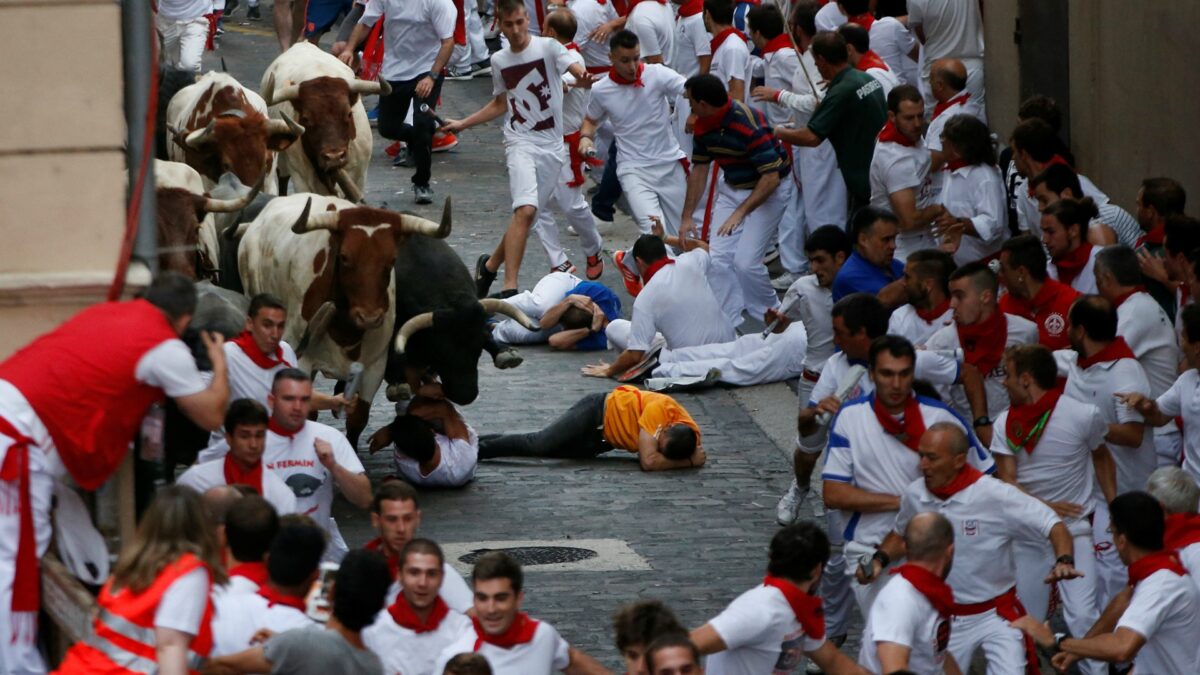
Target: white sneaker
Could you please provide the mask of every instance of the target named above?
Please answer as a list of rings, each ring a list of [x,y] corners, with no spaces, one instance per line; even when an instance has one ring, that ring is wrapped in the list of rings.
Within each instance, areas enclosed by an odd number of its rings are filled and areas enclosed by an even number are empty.
[[[800,510],[808,494],[808,490],[801,490],[798,485],[794,478],[788,490],[779,501],[776,508],[777,510],[776,517],[779,524],[785,526],[792,524],[798,519]]]
[[[789,272],[784,272],[783,274],[771,280],[772,287],[777,291],[787,291],[796,280],[799,279],[799,275]]]

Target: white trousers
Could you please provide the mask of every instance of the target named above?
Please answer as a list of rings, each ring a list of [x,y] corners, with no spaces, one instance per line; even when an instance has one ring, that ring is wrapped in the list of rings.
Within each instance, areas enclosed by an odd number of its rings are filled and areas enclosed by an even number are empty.
[[[799,172],[795,165],[795,151],[790,151],[793,161],[793,170],[787,179],[792,183],[792,192],[786,206],[784,214],[779,226],[777,238],[781,266],[788,272],[795,274],[802,274],[808,270],[808,261],[805,249],[805,243],[808,232],[804,211],[803,189],[799,179]]]
[[[845,228],[848,211],[848,191],[837,163],[836,154],[830,142],[826,140],[814,148],[798,147],[793,150],[799,172],[804,209],[804,232],[811,232],[825,225],[836,225]]]
[[[631,330],[631,321],[624,319],[615,319],[608,324],[606,328],[606,335],[610,348],[618,353],[624,351],[628,348],[629,338]],[[661,334],[656,333],[656,339],[661,337]]]
[[[640,233],[645,234],[650,233],[652,225],[651,216],[661,220],[665,234],[673,236],[678,234],[686,193],[687,174],[680,160],[649,165],[638,165],[630,166],[631,162],[618,165],[617,173],[620,184]],[[634,273],[638,274],[631,248],[625,251],[625,266]]]
[[[549,275],[540,279],[533,289],[520,292],[505,300],[535,321],[539,320],[547,309],[558,303],[562,299],[561,294],[562,283],[554,277],[559,275]],[[512,319],[504,319],[493,326],[492,335],[495,340],[508,344],[536,344],[545,343],[551,333],[543,330],[535,331],[528,330]]]
[[[786,380],[798,376],[803,369],[807,345],[807,338],[803,324],[791,324],[782,334],[770,334],[765,340],[759,332],[744,335],[731,342],[696,346],[672,350],[664,349],[659,356],[660,364],[653,372],[653,377],[677,377],[702,376],[714,367],[721,371],[721,381],[734,386],[745,386]]]
[[[1098,607],[1104,607],[1128,582],[1128,571],[1119,558],[1111,534],[1107,531],[1111,522],[1107,504],[1102,497],[1095,500],[1092,535],[1093,537],[1097,576],[1096,591]]]
[[[563,163],[560,179],[549,199],[548,208],[539,210],[533,227],[553,268],[569,261],[561,243],[559,230],[550,209],[554,209],[563,214],[568,223],[580,237],[580,246],[585,256],[598,255],[602,246],[602,239],[597,229],[581,185],[573,187],[567,185],[574,177],[569,158],[569,151],[564,144],[564,151],[568,153],[568,160]]]
[[[201,59],[207,40],[209,29],[208,20],[202,16],[193,19],[175,20],[165,18],[160,15],[155,17],[155,24],[162,41],[160,58],[165,62],[179,69],[195,71],[199,73],[201,69]]]
[[[847,559],[844,553],[843,524],[840,510],[825,509],[826,527],[831,546],[831,555],[824,568],[818,591],[823,601],[827,636],[837,637],[848,633],[855,603],[851,586],[857,583],[847,573]]]
[[[710,287],[732,325],[741,325],[743,309],[760,321],[766,311],[778,306],[778,297],[772,285],[763,259],[773,240],[789,199],[792,187],[785,177],[776,190],[757,208],[749,214],[731,235],[719,235],[718,230],[732,212],[750,196],[752,190],[732,188],[723,179],[718,186],[709,238],[711,261],[708,274]]]
[[[465,24],[467,35],[467,45],[454,45],[450,62],[454,67],[462,69],[488,58],[489,54],[484,37],[482,24],[475,4],[469,2],[464,6],[465,16]]]
[[[986,659],[988,675],[1024,675],[1026,666],[1026,656],[1023,633],[1018,629],[1014,628],[993,609],[977,615],[953,617],[948,651],[962,668],[969,668],[975,651],[982,647]]]

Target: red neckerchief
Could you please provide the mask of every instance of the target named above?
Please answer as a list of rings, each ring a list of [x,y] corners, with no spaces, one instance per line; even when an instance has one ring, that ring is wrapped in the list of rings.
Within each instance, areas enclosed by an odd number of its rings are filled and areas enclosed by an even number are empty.
[[[268,430],[278,435],[291,439],[303,429],[303,425],[299,428],[292,431],[288,431],[278,424],[274,417],[270,417],[268,421]]]
[[[715,111],[713,114],[705,116],[697,116],[693,126],[693,136],[698,137],[718,130],[727,114],[729,113],[732,107],[732,99],[728,99],[726,103]]]
[[[645,67],[645,63],[639,63],[636,76],[633,80],[629,80],[621,76],[617,71],[615,67],[610,67],[609,72],[609,79],[619,85],[631,85],[635,87],[644,87],[644,83],[642,80],[642,76]]]
[[[907,147],[915,147],[915,142],[903,134],[898,131],[893,122],[889,120],[880,131],[877,137],[878,141],[895,143]]]
[[[945,580],[924,568],[911,563],[907,563],[891,570],[891,574],[898,574],[907,581],[928,600],[937,612],[944,617],[948,617],[953,614],[955,603],[952,589],[946,584]]]
[[[1160,224],[1156,226],[1137,240],[1134,247],[1141,247],[1145,245],[1153,245],[1160,246],[1164,244],[1165,238],[1165,225]]]
[[[1078,360],[1078,366],[1082,369],[1086,369],[1099,363],[1103,363],[1113,361],[1120,359],[1135,359],[1136,357],[1123,338],[1118,336],[1111,342],[1101,350],[1089,357],[1080,356]]]
[[[952,172],[965,167],[969,165],[966,162],[960,158],[955,158],[957,159],[950,160],[945,164],[944,170],[948,172]]]
[[[467,34],[464,5],[464,0],[454,0],[453,3],[455,7],[456,11],[455,27],[453,33],[454,44],[462,46],[467,45]]]
[[[1052,260],[1058,272],[1059,279],[1062,283],[1070,285],[1073,281],[1090,261],[1093,245],[1084,241],[1076,248]]]
[[[848,18],[848,23],[853,23],[858,25],[869,31],[876,18],[870,13],[868,12]]]
[[[1200,514],[1190,513],[1180,513],[1166,515],[1166,529],[1164,533],[1164,546],[1169,549],[1180,550],[1193,544],[1200,543]]]
[[[1146,292],[1146,287],[1139,285],[1134,287],[1130,290],[1114,299],[1114,308],[1118,308],[1133,295],[1140,292]]]
[[[393,604],[387,610],[397,625],[419,634],[431,632],[437,629],[449,612],[449,608],[440,596],[436,597],[432,610],[425,621],[421,621],[401,591]]]
[[[33,505],[31,495],[29,448],[36,442],[20,432],[5,417],[0,417],[0,433],[12,440],[0,468],[0,480],[17,485],[19,493],[19,515],[17,549],[11,608],[12,612],[38,612],[40,604],[39,562],[33,520]],[[16,640],[18,627],[15,622],[12,627],[12,640]],[[0,641],[8,638],[0,635]]]
[[[1179,576],[1184,576],[1188,573],[1181,563],[1176,551],[1166,549],[1145,555],[1128,567],[1129,587],[1135,587],[1140,582],[1156,572],[1162,570],[1167,570]]]
[[[878,420],[884,431],[898,440],[911,450],[916,452],[920,438],[925,431],[925,425],[921,414],[918,400],[911,394],[905,406],[903,423],[895,419],[889,412],[884,409],[877,396],[872,394],[872,408]]]
[[[393,581],[398,580],[399,576],[399,560],[398,555],[391,555],[385,552],[382,537],[377,537],[364,545],[364,549],[378,552],[385,557]]]
[[[262,562],[250,562],[246,563],[240,563],[230,568],[229,573],[229,577],[242,577],[252,582],[261,587],[266,585],[268,577],[266,564]]]
[[[930,309],[926,310],[918,308],[914,305],[914,310],[921,319],[927,323],[930,323],[939,318],[950,309],[950,298],[946,297],[942,302]]]
[[[762,50],[763,55],[769,54],[778,51],[791,48],[792,44],[791,40],[787,34],[783,33],[769,40],[764,46]]]
[[[648,284],[654,275],[665,266],[675,264],[675,260],[666,255],[665,257],[649,265],[643,275],[643,285]]]
[[[277,604],[294,608],[303,612],[307,611],[306,601],[304,597],[293,596],[284,594],[272,588],[269,585],[265,584],[259,588],[258,594],[262,597],[268,600],[268,607],[273,606]]]
[[[1035,402],[1021,405],[1015,404],[1010,406],[1005,428],[1005,433],[1009,448],[1014,451],[1023,448],[1028,454],[1032,454],[1049,420],[1049,416],[1038,428],[1043,415],[1051,415],[1063,393],[1062,386],[1047,391]]]
[[[715,55],[717,51],[726,39],[735,34],[745,42],[745,34],[733,27],[730,27],[723,30],[711,39],[710,45],[712,54]]]
[[[533,639],[539,622],[531,618],[525,612],[519,612],[508,629],[502,635],[491,635],[486,633],[478,618],[472,616],[472,621],[477,637],[473,651],[478,651],[484,642],[503,649],[509,649],[515,646],[528,643]]]
[[[679,16],[684,17],[694,16],[703,12],[704,6],[703,0],[685,0],[679,10]]]
[[[969,464],[965,464],[959,472],[949,483],[942,487],[934,489],[930,487],[929,492],[939,499],[943,501],[947,500],[963,490],[971,486],[984,476],[984,474]]]
[[[284,359],[282,345],[278,346],[272,355],[265,354],[257,345],[248,331],[244,331],[230,341],[237,345],[256,365],[265,370],[274,368],[280,365],[293,366]]]
[[[886,71],[890,70],[885,61],[873,51],[869,50],[862,54],[856,68],[861,71],[866,71],[872,68],[881,69]]]
[[[932,114],[931,121],[939,116],[943,112],[950,107],[958,103],[965,103],[970,97],[970,92],[965,91],[947,101],[936,104]]]
[[[1056,164],[1060,164],[1073,169],[1075,168],[1059,154],[1055,154],[1050,158],[1042,168],[1043,171],[1050,166]],[[1030,198],[1034,198],[1034,189],[1032,185],[1032,180],[1027,185],[1027,193]]]
[[[998,366],[1003,357],[1007,339],[1007,320],[1004,312],[997,309],[988,318],[971,325],[955,324],[960,344],[964,351],[965,360],[976,368],[985,376]]]
[[[232,452],[225,454],[223,470],[227,485],[245,485],[251,487],[258,495],[263,496],[263,465],[261,461],[257,462],[254,468],[249,470],[243,469],[233,457]]]
[[[814,640],[819,640],[825,638],[825,622],[822,600],[803,591],[791,582],[785,579],[767,574],[763,581],[764,586],[772,587],[778,589],[784,596],[806,636]]]
[[[1043,280],[1042,286],[1029,302],[1034,315],[1055,301],[1058,295],[1065,293],[1070,296],[1072,301],[1080,293],[1071,287],[1066,283],[1056,280],[1050,279]]]
[[[572,41],[565,44],[564,46],[567,50],[579,52],[580,51],[578,45]]]

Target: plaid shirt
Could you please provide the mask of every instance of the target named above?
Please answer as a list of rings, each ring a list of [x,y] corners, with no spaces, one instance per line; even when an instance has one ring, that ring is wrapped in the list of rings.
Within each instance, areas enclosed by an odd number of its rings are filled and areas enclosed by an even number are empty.
[[[739,101],[730,101],[711,116],[698,118],[694,126],[692,163],[699,164],[714,162],[724,171],[725,180],[732,188],[752,189],[763,174],[778,173],[782,179],[790,172],[790,160],[780,141],[774,137],[763,115]]]

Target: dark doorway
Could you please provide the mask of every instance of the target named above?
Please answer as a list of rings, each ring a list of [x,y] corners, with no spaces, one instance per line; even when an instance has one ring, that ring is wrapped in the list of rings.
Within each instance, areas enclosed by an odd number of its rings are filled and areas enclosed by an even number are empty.
[[[1015,40],[1018,46],[1021,100],[1036,94],[1048,95],[1056,100],[1061,110],[1063,122],[1061,134],[1063,140],[1070,148],[1070,108],[1068,0],[1019,0],[1019,16],[1016,27]]]

